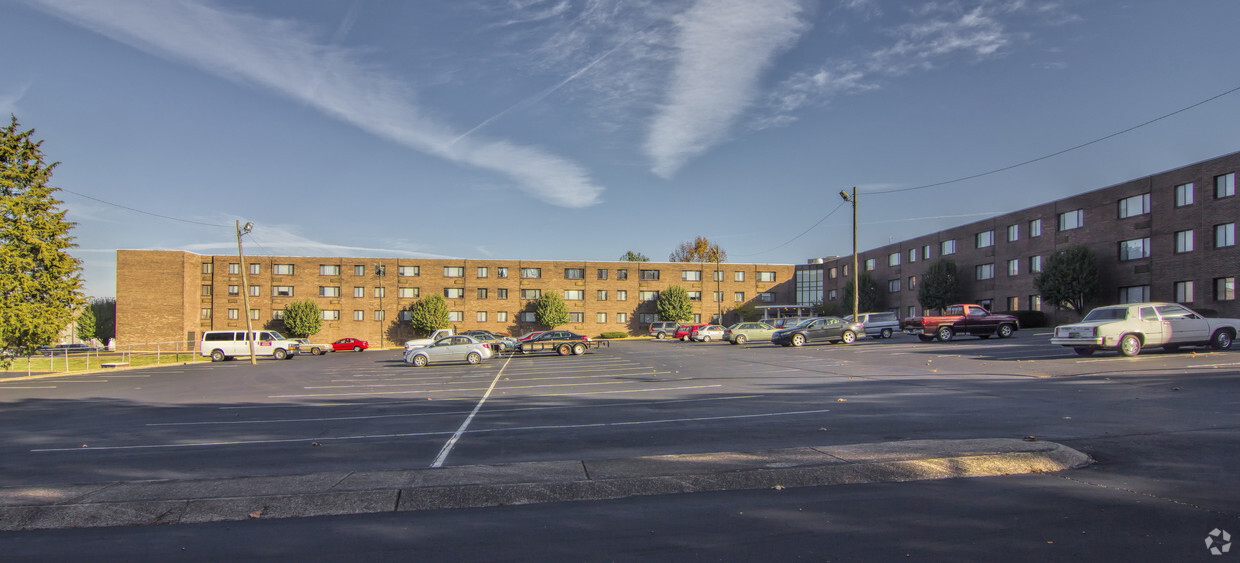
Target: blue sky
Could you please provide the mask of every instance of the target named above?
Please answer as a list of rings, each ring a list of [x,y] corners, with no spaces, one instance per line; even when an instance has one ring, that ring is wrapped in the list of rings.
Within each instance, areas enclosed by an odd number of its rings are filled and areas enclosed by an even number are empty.
[[[840,204],[839,190],[859,185],[860,248],[865,249],[1239,150],[1240,91],[1114,138],[1013,170],[924,190],[883,194],[1005,167],[1109,135],[1240,86],[1235,30],[1240,2],[1213,0],[1107,2],[1022,0],[910,2],[875,0],[530,0],[446,1],[4,0],[0,49],[7,54],[0,77],[0,109],[35,131],[50,159],[61,161],[54,178],[73,222],[89,296],[114,295],[116,248],[182,249],[207,254],[235,253],[234,220],[254,222],[246,254],[612,260],[631,249],[663,261],[678,243],[701,235],[721,244],[733,262],[793,263],[850,252],[850,222],[846,207],[793,241]]]

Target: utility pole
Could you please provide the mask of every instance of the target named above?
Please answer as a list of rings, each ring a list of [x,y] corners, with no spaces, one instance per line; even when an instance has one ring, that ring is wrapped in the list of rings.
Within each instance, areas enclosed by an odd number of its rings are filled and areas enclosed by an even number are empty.
[[[722,312],[722,306],[723,296],[721,290],[721,277],[720,268],[721,256],[719,252],[715,252],[716,271],[714,275],[716,283],[716,298],[718,310],[717,315],[717,322],[721,325],[723,325]]]
[[[250,363],[256,366],[256,355],[255,344],[256,336],[253,332],[248,299],[249,288],[247,274],[247,270],[242,249],[242,236],[250,232],[253,226],[252,222],[247,222],[243,227],[237,219],[236,226],[238,252],[243,285],[243,305],[245,309],[244,313],[246,321],[246,332],[249,343],[250,355]]]
[[[384,340],[383,331],[383,327],[385,320],[385,313],[383,307],[383,299],[385,292],[383,284],[383,280],[386,273],[386,266],[382,264],[375,264],[375,274],[378,279],[378,286],[377,290],[379,301],[379,311],[377,320],[379,324],[379,337],[378,339],[379,347],[382,348]]]
[[[856,187],[853,186],[851,196],[845,189],[840,192],[841,197],[847,202],[852,203],[852,225],[853,285],[853,320],[855,323],[859,316],[859,293],[860,295],[858,264],[857,243],[857,204]]]

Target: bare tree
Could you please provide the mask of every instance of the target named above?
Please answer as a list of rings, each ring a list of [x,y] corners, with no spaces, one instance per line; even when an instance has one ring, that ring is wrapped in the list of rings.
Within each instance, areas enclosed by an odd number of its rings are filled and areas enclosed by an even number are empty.
[[[722,262],[727,260],[727,253],[716,243],[712,243],[704,237],[698,236],[692,241],[683,242],[669,255],[669,261],[674,262]]]

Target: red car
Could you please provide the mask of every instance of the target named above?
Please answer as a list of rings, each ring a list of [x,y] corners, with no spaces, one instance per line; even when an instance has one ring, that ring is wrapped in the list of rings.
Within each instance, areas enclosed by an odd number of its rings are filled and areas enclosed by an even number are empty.
[[[331,345],[334,351],[351,350],[357,352],[363,351],[369,347],[368,342],[353,338],[344,338],[332,343]]]
[[[679,325],[675,333],[675,338],[680,339],[684,341],[688,341],[693,331],[703,327],[708,326],[708,323],[696,323],[698,324],[683,325]]]

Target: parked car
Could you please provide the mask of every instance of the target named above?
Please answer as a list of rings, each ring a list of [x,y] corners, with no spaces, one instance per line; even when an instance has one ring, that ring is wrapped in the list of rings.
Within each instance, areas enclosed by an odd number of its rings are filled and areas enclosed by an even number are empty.
[[[453,329],[437,329],[429,337],[413,339],[405,341],[403,345],[406,352],[413,348],[425,346],[428,346],[442,338],[453,335]]]
[[[518,344],[516,340],[509,337],[503,337],[490,331],[481,330],[462,331],[460,334],[473,337],[482,342],[492,345],[493,351],[497,353],[511,350],[515,350]]]
[[[893,334],[901,330],[900,321],[895,312],[871,312],[858,314],[856,321],[865,325],[865,336],[876,338],[891,338]],[[843,317],[845,321],[851,322],[854,320],[851,314]]]
[[[486,359],[492,357],[493,353],[488,344],[479,341],[473,337],[464,335],[456,335],[442,338],[428,346],[415,347],[407,351],[404,356],[404,362],[419,367],[438,362],[464,361],[470,364],[477,364]]]
[[[760,322],[741,322],[733,325],[726,329],[723,338],[734,344],[744,344],[749,341],[762,342],[769,342],[776,328],[768,324]]]
[[[534,331],[524,335],[518,339],[518,343],[530,340],[537,337],[541,335],[547,331]]]
[[[763,319],[763,322],[777,329],[791,328],[807,320],[814,318],[815,317],[801,317],[781,317],[777,318]]]
[[[669,337],[669,336],[674,337],[679,327],[679,323],[672,321],[658,321],[650,324],[649,329],[649,334],[657,339],[663,339]]]
[[[1217,350],[1228,350],[1240,329],[1240,319],[1222,318],[1207,318],[1179,304],[1147,302],[1094,308],[1080,322],[1056,327],[1051,343],[1073,348],[1078,355],[1087,356],[1098,350],[1116,350],[1124,356],[1136,356],[1143,348],[1158,347],[1174,352],[1182,346],[1209,346]]]
[[[369,347],[368,342],[353,338],[343,338],[332,343],[331,345],[334,351],[349,350],[356,352],[360,352],[365,350]]]
[[[707,342],[714,340],[718,341],[723,340],[725,329],[722,325],[715,325],[705,325],[692,331],[689,338],[694,341]]]
[[[300,344],[299,353],[303,354],[308,353],[312,355],[321,355],[335,351],[334,347],[330,344],[315,344],[306,338],[296,338],[295,340]]]
[[[697,324],[679,325],[673,337],[688,342],[693,331],[706,325],[706,323],[695,323]]]
[[[1012,315],[994,314],[978,304],[958,304],[946,307],[939,316],[910,317],[901,322],[902,331],[908,334],[917,335],[921,341],[928,342],[936,339],[942,342],[947,342],[959,335],[974,335],[987,340],[992,334],[1002,338],[1012,337],[1019,328],[1019,320]]]
[[[801,346],[807,343],[826,341],[832,343],[842,342],[846,344],[851,344],[857,339],[858,335],[864,334],[864,324],[847,322],[839,317],[819,317],[806,320],[794,327],[778,330],[770,337],[773,343],[785,346]]]
[[[256,356],[270,356],[276,359],[290,359],[300,351],[300,343],[295,340],[289,339],[275,331],[215,330],[217,331],[204,331],[199,352],[201,356],[209,356],[213,362],[223,361],[234,357],[249,356],[251,352],[251,342],[253,342],[253,351]]]
[[[90,353],[98,351],[98,348],[84,343],[72,343],[68,344],[59,344],[52,346],[41,346],[37,348],[37,352],[45,356],[61,356]]]

